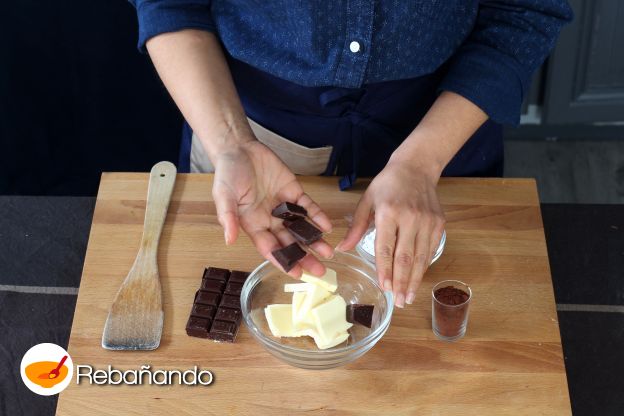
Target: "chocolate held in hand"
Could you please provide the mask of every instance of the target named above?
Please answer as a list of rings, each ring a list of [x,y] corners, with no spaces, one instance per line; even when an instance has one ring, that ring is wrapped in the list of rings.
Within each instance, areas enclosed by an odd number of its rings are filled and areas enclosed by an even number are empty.
[[[286,220],[282,223],[285,227],[297,240],[306,245],[309,245],[319,240],[322,236],[322,231],[317,228],[308,222],[304,219],[298,219],[293,221]]]
[[[283,268],[287,272],[291,270],[298,261],[305,257],[306,253],[297,243],[293,243],[288,246],[271,252],[274,257]]]
[[[346,318],[348,322],[353,323],[357,323],[365,326],[371,329],[374,307],[374,305],[364,304],[348,304],[346,311]]]
[[[206,338],[216,341],[233,342],[237,335],[241,320],[240,299],[240,290],[250,273],[239,271],[233,271],[211,267],[205,270],[200,289],[196,293],[190,317],[187,323],[186,329],[187,335],[195,337]]]
[[[303,218],[307,216],[307,210],[299,205],[288,202],[284,202],[276,206],[272,211],[272,215],[275,217],[288,220],[294,220],[299,218]]]

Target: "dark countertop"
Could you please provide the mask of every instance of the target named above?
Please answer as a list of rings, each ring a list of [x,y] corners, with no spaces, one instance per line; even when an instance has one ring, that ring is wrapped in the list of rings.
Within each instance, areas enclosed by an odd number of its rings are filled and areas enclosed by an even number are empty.
[[[68,340],[89,232],[95,199],[86,197],[0,197],[0,334],[0,375],[0,415],[53,415],[57,397],[35,396],[20,382],[19,365],[22,356],[32,345],[42,342],[53,342],[66,347]],[[575,415],[623,415],[624,409],[624,205],[586,205],[542,204],[542,210],[557,305],[572,406]]]

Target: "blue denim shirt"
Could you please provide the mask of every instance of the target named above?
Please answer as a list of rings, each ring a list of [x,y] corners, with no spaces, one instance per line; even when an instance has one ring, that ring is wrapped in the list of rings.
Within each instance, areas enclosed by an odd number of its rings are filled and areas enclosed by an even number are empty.
[[[356,88],[365,84],[423,76],[431,73],[448,61],[448,70],[437,89],[456,92],[478,105],[496,122],[515,125],[519,122],[521,104],[529,86],[531,76],[552,48],[562,26],[572,18],[572,11],[565,0],[411,0],[401,1],[375,0],[323,1],[281,0],[260,1],[246,0],[131,0],[137,9],[139,24],[139,47],[142,51],[148,39],[161,33],[193,28],[214,32],[220,39],[227,52],[235,58],[277,77],[305,86],[330,86]]]

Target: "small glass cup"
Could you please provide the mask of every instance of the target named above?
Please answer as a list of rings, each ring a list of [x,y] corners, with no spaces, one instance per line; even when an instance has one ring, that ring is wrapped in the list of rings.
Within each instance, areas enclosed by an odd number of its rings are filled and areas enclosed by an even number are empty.
[[[433,286],[432,293],[432,328],[434,333],[439,339],[450,342],[458,340],[465,335],[469,312],[469,307],[472,296],[471,288],[466,284],[457,280],[444,280]],[[436,298],[436,290],[449,287],[462,290],[468,297],[464,300],[465,295],[463,295],[459,292],[454,293],[449,289],[439,294],[441,299]],[[458,299],[462,302],[457,304]],[[442,302],[446,299],[447,303]]]

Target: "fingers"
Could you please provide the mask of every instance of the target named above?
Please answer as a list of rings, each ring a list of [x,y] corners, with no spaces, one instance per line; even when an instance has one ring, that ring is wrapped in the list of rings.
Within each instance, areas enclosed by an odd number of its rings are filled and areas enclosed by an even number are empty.
[[[337,249],[343,251],[347,251],[352,250],[362,237],[368,228],[369,227],[372,205],[370,198],[365,194],[360,200],[357,206],[354,214],[352,223],[344,239],[338,244]]]
[[[238,212],[238,206],[236,197],[228,190],[222,186],[216,185],[213,189],[213,198],[215,203],[217,214],[217,218],[224,230],[224,237],[226,245],[233,244],[237,239],[239,227]]]
[[[324,232],[328,233],[332,231],[332,226],[331,222],[329,218],[313,200],[308,195],[303,193],[296,203],[306,209],[308,213],[308,217]]]
[[[426,223],[419,228],[416,240],[414,259],[409,285],[407,289],[406,300],[408,304],[412,303],[415,297],[416,292],[422,280],[423,276],[429,265],[428,262],[431,256],[430,251],[430,240],[432,231],[432,227]]]
[[[394,219],[387,215],[382,212],[376,213],[375,218],[376,235],[375,240],[375,262],[380,285],[386,290],[392,290],[393,262],[396,240],[397,226]]]
[[[402,222],[398,229],[398,233],[397,242],[394,254],[392,284],[393,292],[396,306],[400,307],[404,307],[405,300],[405,296],[412,272],[414,263],[415,241],[417,234],[417,224],[414,218],[410,217]]]

